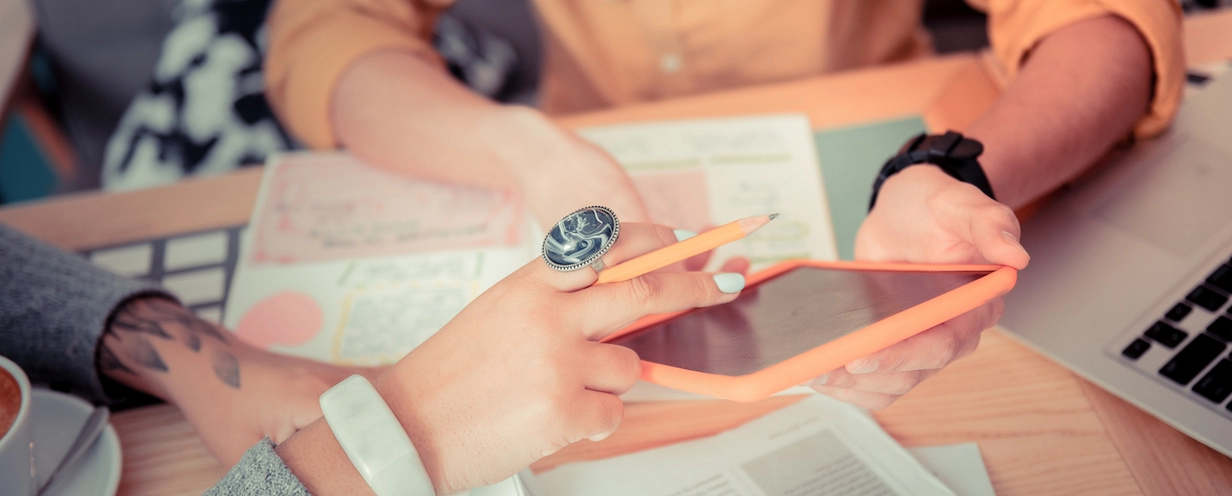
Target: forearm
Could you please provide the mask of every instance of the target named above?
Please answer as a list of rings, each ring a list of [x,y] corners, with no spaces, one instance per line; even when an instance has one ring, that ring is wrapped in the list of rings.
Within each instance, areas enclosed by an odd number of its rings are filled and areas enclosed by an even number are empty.
[[[629,176],[607,153],[550,121],[546,116],[530,108],[499,105],[472,93],[436,67],[409,52],[390,50],[360,57],[341,77],[331,99],[331,124],[336,140],[357,156],[374,165],[417,176],[521,191],[532,214],[544,225],[549,225],[574,209],[598,203],[614,209],[625,221],[646,221],[650,217]]]
[[[544,157],[563,140],[563,133],[537,112],[528,108],[504,106],[477,95],[453,79],[446,72],[411,53],[391,50],[369,54],[358,60],[340,77],[331,102],[331,124],[338,141],[350,151],[369,162],[389,169],[423,176],[500,188],[520,189],[522,168],[534,166],[533,155]]]
[[[177,404],[186,395],[209,397],[220,391],[241,389],[243,374],[237,355],[241,344],[222,328],[199,318],[179,304],[162,297],[136,298],[117,309],[101,339],[97,361],[100,373],[129,387]]]
[[[1150,50],[1134,27],[1117,17],[1107,16],[1070,24],[1042,40],[1033,51],[1018,76],[988,112],[966,130],[966,134],[985,143],[985,153],[981,160],[998,200],[1012,207],[1020,207],[1072,180],[1129,133],[1133,124],[1146,113],[1151,95],[1152,71]]]

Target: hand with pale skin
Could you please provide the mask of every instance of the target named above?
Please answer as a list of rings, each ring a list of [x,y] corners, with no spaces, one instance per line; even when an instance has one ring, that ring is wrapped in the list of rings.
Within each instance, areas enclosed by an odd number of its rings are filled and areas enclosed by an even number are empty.
[[[234,465],[248,449],[266,436],[277,444],[321,416],[318,396],[343,379],[356,373],[375,378],[384,368],[346,367],[272,353],[246,344],[222,327],[199,318],[180,304],[162,297],[144,297],[130,300],[118,308],[101,340],[97,365],[102,374],[121,383],[174,404],[182,411],[212,453],[227,466]]]
[[[585,206],[600,205],[613,209],[623,222],[645,222],[650,220],[645,205],[627,173],[608,153],[555,123],[534,108],[498,104],[473,93],[436,66],[412,54],[391,50],[375,52],[360,58],[340,77],[331,102],[331,121],[337,142],[368,163],[414,176],[521,191],[530,212],[544,230],[569,213]]]
[[[856,241],[856,258],[869,261],[970,264],[999,264],[1024,269],[1030,257],[1019,243],[1020,226],[1012,210],[988,197],[975,187],[955,180],[934,166],[922,165],[908,168],[886,181],[877,204],[859,230]],[[819,392],[867,408],[883,408],[953,361],[973,352],[978,345],[980,333],[999,321],[1003,307],[1001,299],[997,298],[972,311],[810,381],[808,385]]]
[[[856,236],[856,259],[924,263],[994,263],[1025,269],[1030,258],[1019,242],[1021,231],[1014,211],[1072,180],[1126,135],[1149,108],[1152,72],[1150,51],[1134,26],[1115,16],[1102,16],[1074,22],[1051,33],[1033,49],[1016,79],[981,118],[963,132],[984,144],[985,153],[979,159],[999,201],[929,165],[912,166],[886,180],[875,204]],[[950,363],[976,350],[981,332],[997,323],[1004,305],[998,298],[979,308],[866,357],[858,359],[809,383],[817,391],[868,408],[883,408]]]
[[[510,164],[519,187],[533,216],[546,231],[560,219],[579,208],[594,205],[601,205],[612,209],[623,222],[648,222],[650,218],[644,202],[627,172],[609,153],[568,130],[557,127],[533,109],[512,108],[507,110],[507,119],[525,121],[520,127],[525,135],[522,146],[505,149],[503,162]]]
[[[633,350],[597,341],[644,316],[724,303],[735,299],[745,284],[741,273],[658,271],[625,282],[594,285],[598,275],[589,268],[568,272],[555,271],[537,258],[480,295],[447,325],[380,376],[374,384],[410,437],[439,495],[502,481],[535,461],[577,441],[603,439],[620,425],[624,408],[618,396],[632,387],[640,375],[640,362]],[[325,421],[318,420],[277,447],[277,452],[312,494],[367,494],[369,490],[341,449]],[[671,229],[650,224],[622,223],[619,239],[602,260],[609,266],[678,241]],[[734,261],[725,270],[743,271],[742,262]]]

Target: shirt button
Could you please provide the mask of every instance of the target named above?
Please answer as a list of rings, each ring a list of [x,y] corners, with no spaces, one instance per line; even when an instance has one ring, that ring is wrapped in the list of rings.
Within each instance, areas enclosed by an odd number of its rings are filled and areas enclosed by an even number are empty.
[[[667,74],[673,74],[680,71],[682,64],[682,58],[677,54],[664,54],[660,59],[660,67],[661,71]]]

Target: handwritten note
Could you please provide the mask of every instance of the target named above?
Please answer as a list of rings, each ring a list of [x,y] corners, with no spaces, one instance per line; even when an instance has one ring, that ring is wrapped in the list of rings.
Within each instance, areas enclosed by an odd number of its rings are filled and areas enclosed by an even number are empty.
[[[447,249],[518,245],[523,212],[519,197],[511,192],[437,183],[407,177],[365,165],[345,154],[318,154],[314,155],[289,155],[269,165],[272,171],[263,186],[264,198],[256,215],[252,262],[257,263],[279,263],[313,262],[360,257],[439,251]]]

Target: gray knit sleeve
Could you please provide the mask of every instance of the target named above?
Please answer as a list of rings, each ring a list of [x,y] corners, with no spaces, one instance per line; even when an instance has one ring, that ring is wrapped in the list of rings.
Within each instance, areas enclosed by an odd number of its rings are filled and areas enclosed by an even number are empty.
[[[217,485],[204,493],[208,496],[283,495],[310,495],[307,490],[276,453],[272,442],[267,437],[248,450],[242,458]]]
[[[112,312],[123,302],[138,295],[151,294],[174,298],[153,284],[134,281],[97,268],[82,258],[42,242],[0,223],[0,354],[16,362],[34,382],[56,384],[97,403],[116,399],[107,395],[117,389],[105,390],[95,362],[99,339]]]

